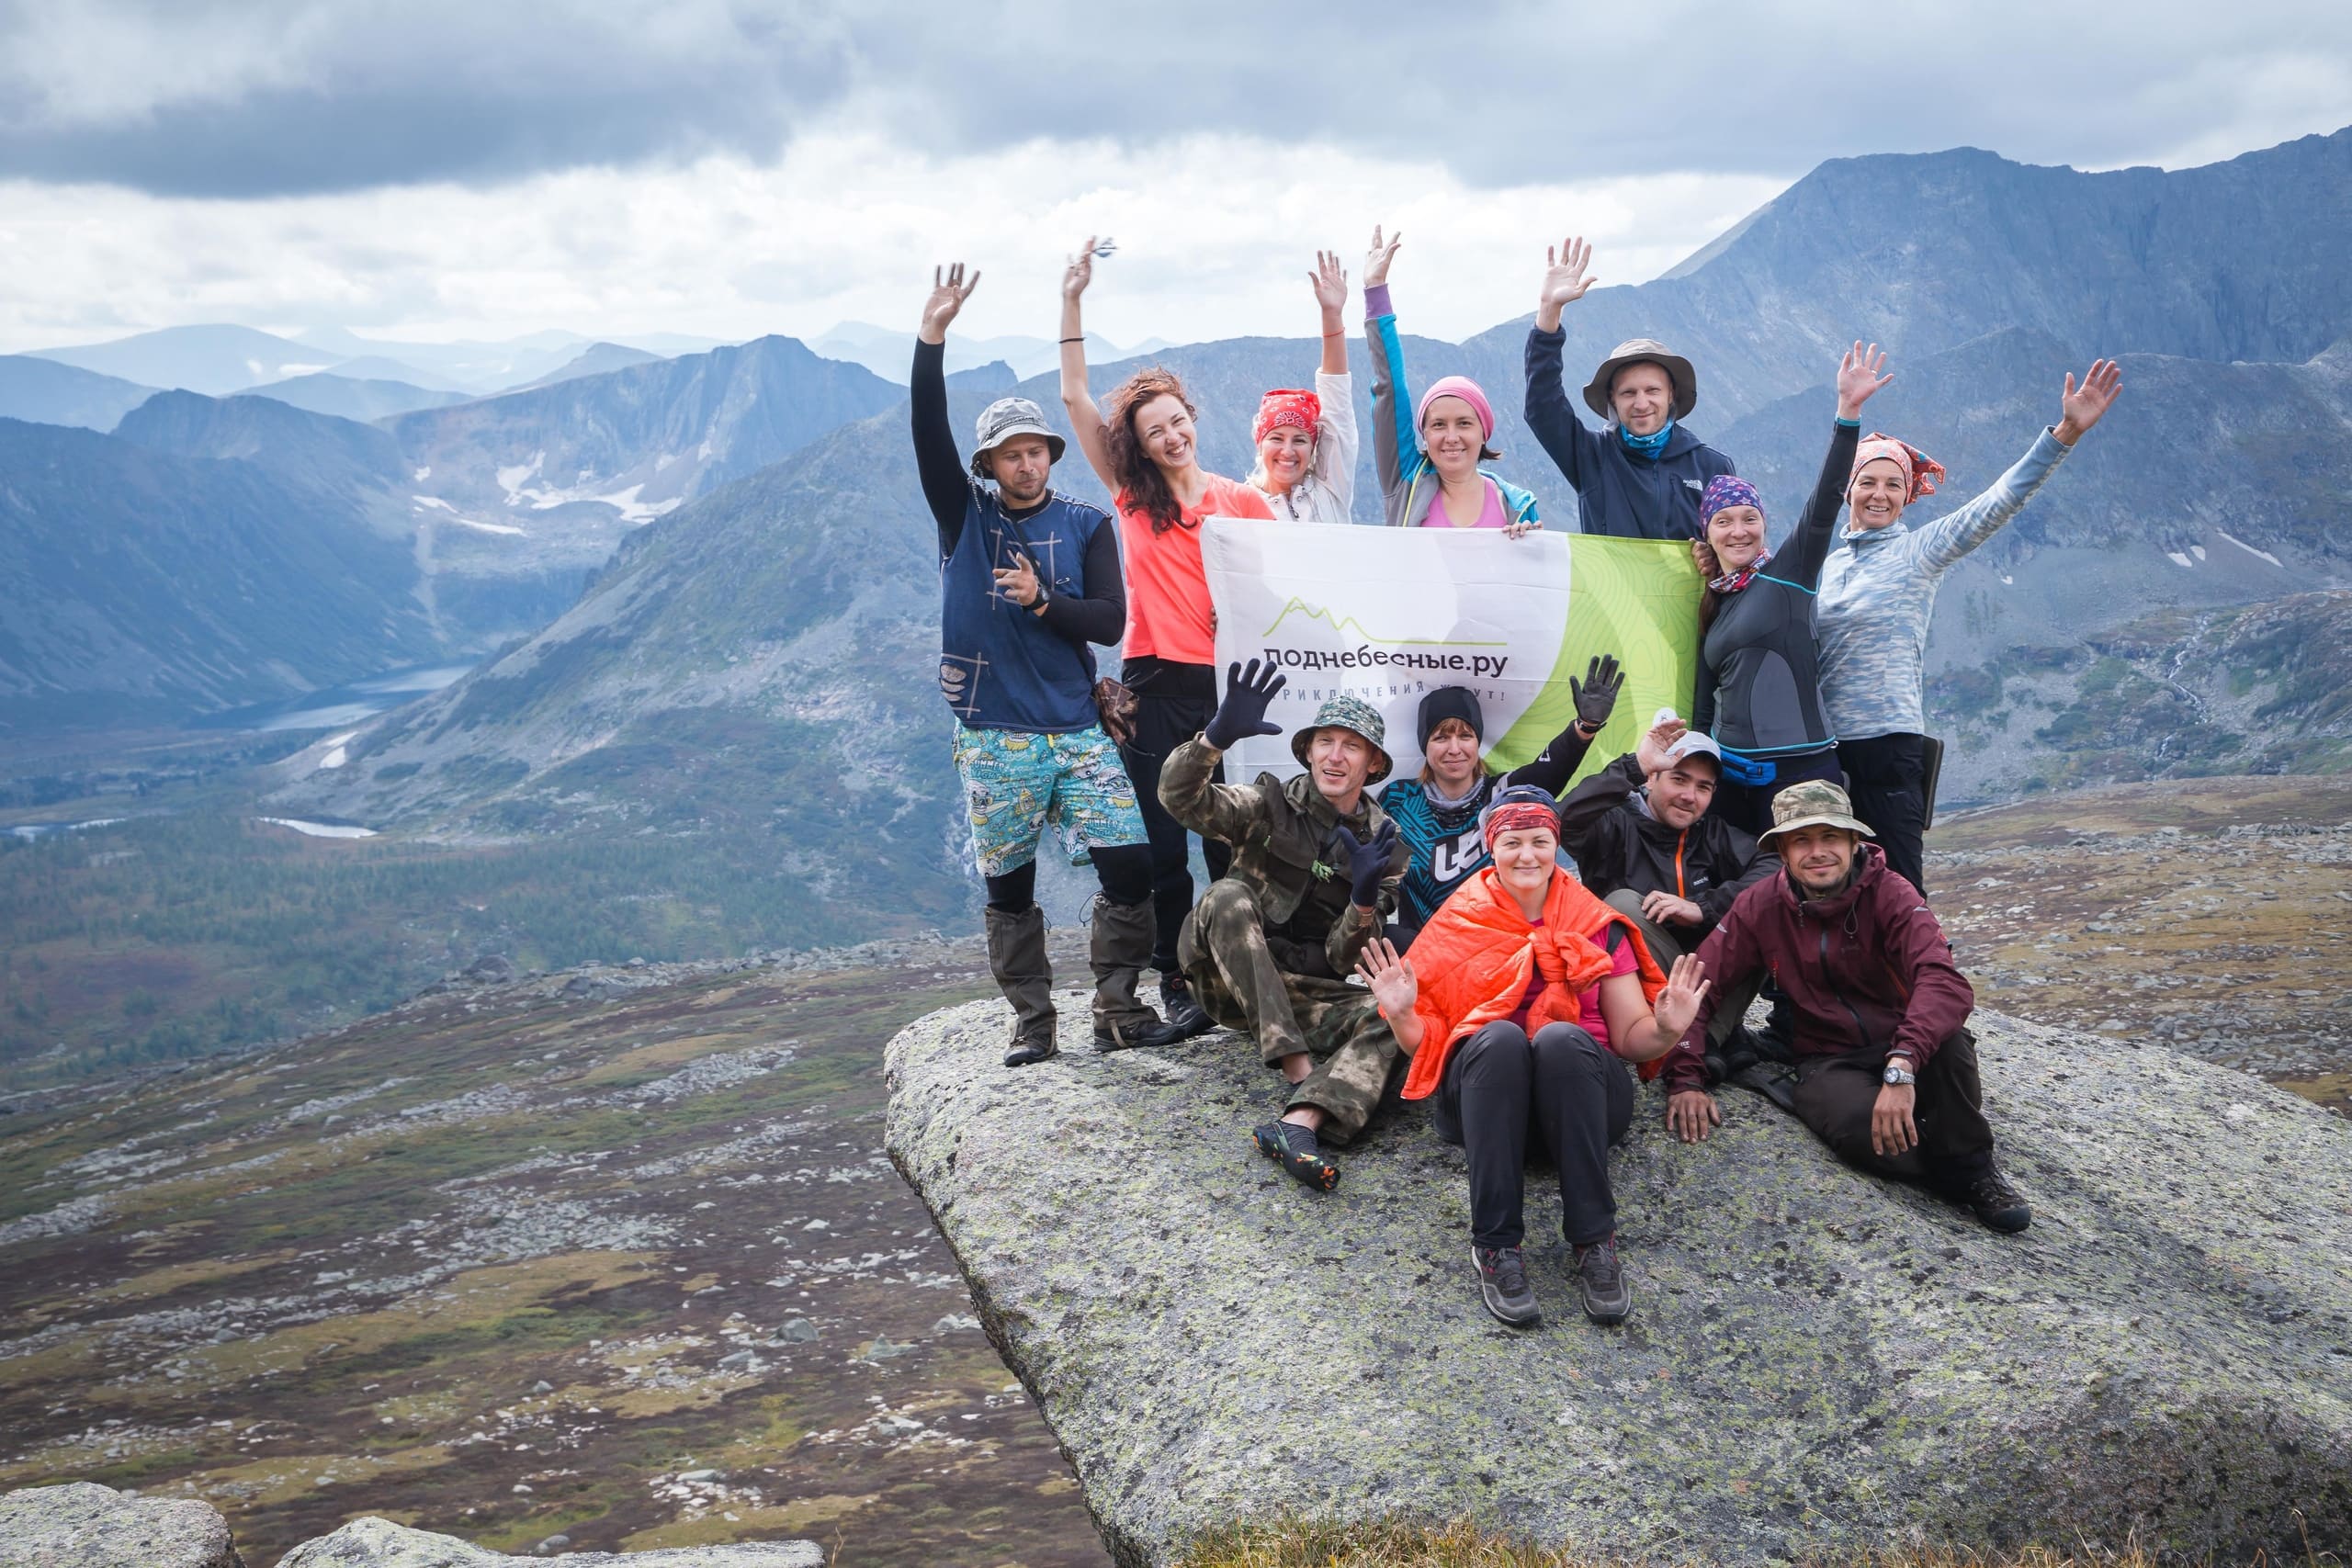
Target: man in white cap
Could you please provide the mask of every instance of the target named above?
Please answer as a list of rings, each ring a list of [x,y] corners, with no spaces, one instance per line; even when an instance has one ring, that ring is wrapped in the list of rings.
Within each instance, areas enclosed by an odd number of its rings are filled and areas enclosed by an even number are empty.
[[[1679,541],[1701,536],[1699,502],[1709,479],[1736,472],[1731,459],[1698,439],[1682,423],[1697,401],[1696,374],[1690,362],[1653,339],[1633,339],[1620,344],[1603,360],[1583,392],[1585,402],[1607,427],[1595,433],[1572,410],[1563,388],[1563,309],[1590,288],[1589,247],[1577,237],[1547,253],[1549,262],[1525,351],[1525,422],[1577,493],[1582,533]]]
[[[1048,822],[1057,825],[1073,864],[1092,863],[1102,887],[1091,919],[1095,1049],[1165,1044],[1181,1038],[1136,992],[1155,938],[1149,850],[1134,787],[1097,711],[1092,644],[1115,645],[1126,614],[1114,526],[1106,513],[1051,490],[1050,470],[1066,446],[1031,400],[1001,398],[979,413],[971,468],[961,463],[950,428],[944,369],[945,331],[979,279],[957,265],[936,276],[920,327],[910,385],[913,436],[921,483],[938,529],[943,601],[940,686],[957,722],[955,758],[965,789],[976,858],[987,886],[986,926],[990,969],[1014,1011],[1007,1066],[1025,1066],[1055,1055],[1057,1021],[1043,912],[1035,900],[1035,855]]]
[[[1775,871],[1779,861],[1747,834],[1709,811],[1721,772],[1721,751],[1711,737],[1690,729],[1670,708],[1659,709],[1635,751],[1620,757],[1560,798],[1560,840],[1588,888],[1633,921],[1661,969],[1698,948],[1742,892]],[[1741,995],[1728,996],[1716,1006],[1708,1041],[1709,1064],[1717,1077],[1742,1066],[1755,1055],[1745,1041],[1728,1045],[1756,990],[1752,981]]]

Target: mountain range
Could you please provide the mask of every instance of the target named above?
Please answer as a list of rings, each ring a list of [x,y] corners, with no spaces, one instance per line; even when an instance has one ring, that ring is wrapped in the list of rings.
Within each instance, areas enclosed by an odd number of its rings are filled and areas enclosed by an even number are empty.
[[[1571,380],[1621,336],[1658,331],[1702,367],[1698,428],[1758,479],[1776,521],[1793,517],[1827,437],[1837,350],[1859,333],[1893,344],[1897,379],[1870,408],[1870,423],[1902,433],[1949,465],[1951,479],[1923,516],[1962,503],[2055,420],[2062,376],[2101,353],[2123,357],[2126,399],[2014,526],[1947,581],[1931,654],[1939,726],[1955,731],[1945,798],[1983,798],[2071,776],[2075,712],[2112,673],[2097,637],[2162,614],[2197,615],[2348,581],[2339,501],[2352,464],[2352,296],[2340,271],[2319,265],[2352,203],[2352,130],[2177,175],[2029,169],[1974,152],[1829,163],[1668,276],[1636,288],[1599,290],[1569,310]],[[485,835],[637,824],[670,832],[752,826],[817,896],[836,896],[873,872],[876,827],[888,834],[890,879],[928,903],[966,852],[931,675],[936,610],[931,541],[914,482],[901,403],[639,529],[578,604],[520,648],[435,698],[379,722],[332,774],[288,764],[285,801],[371,823],[430,823]],[[1204,459],[1228,474],[1248,466],[1247,417],[1263,387],[1296,383],[1316,352],[1306,340],[1241,339],[1166,351],[1198,403]],[[1551,519],[1573,517],[1574,498],[1520,423],[1522,320],[1456,345],[1407,338],[1412,381],[1456,370],[1478,376],[1495,397],[1503,472],[1533,489]],[[993,365],[951,378],[959,430],[987,399],[1014,388],[1057,411],[1054,381]],[[2218,680],[2261,701],[2266,670],[2254,639],[2217,649]],[[1989,678],[2003,698],[1963,722],[1952,710]],[[1092,478],[1071,461],[1057,482],[1099,502]],[[1868,243],[1826,241],[1823,230],[1916,235]],[[1358,519],[1375,514],[1369,467],[1358,476]],[[2308,704],[2274,713],[2274,723],[2318,722]],[[1409,325],[1412,279],[1398,276],[1399,311]],[[844,791],[856,796],[860,829],[843,828]],[[1100,389],[1129,366],[1097,367]]]

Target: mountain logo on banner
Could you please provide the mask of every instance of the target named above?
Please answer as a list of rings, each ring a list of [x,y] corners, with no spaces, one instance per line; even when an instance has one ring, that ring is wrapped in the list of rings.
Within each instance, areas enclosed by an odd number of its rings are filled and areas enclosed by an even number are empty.
[[[1339,616],[1328,608],[1310,604],[1301,598],[1290,597],[1261,637],[1271,637],[1295,612],[1308,619],[1323,621],[1339,633],[1351,632],[1368,641],[1393,646],[1494,647],[1507,646],[1504,639],[1474,639],[1402,637],[1385,637],[1371,631],[1353,616]]]

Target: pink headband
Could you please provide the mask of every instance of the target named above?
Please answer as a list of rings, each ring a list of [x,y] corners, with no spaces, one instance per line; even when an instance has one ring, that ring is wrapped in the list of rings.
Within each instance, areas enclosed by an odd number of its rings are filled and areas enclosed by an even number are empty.
[[[1417,429],[1424,419],[1431,403],[1439,398],[1451,396],[1461,399],[1471,406],[1479,421],[1483,440],[1490,442],[1495,427],[1494,416],[1487,396],[1477,385],[1466,377],[1453,375],[1440,378],[1423,393],[1417,405],[1415,422]]]
[[[1865,464],[1876,460],[1894,461],[1905,479],[1905,503],[1935,492],[1947,469],[1908,444],[1879,433],[1872,433],[1860,441],[1848,488]]]

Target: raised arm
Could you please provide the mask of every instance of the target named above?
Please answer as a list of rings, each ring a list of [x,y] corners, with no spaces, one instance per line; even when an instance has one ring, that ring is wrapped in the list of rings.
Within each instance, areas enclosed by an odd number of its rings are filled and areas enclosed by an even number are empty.
[[[1089,236],[1083,248],[1069,261],[1063,278],[1059,354],[1061,400],[1080,447],[1097,478],[1115,496],[1119,487],[1110,458],[1102,417],[1089,388],[1080,306],[1081,296],[1091,280],[1096,237]]]
[[[1835,525],[1842,509],[1860,436],[1859,415],[1863,403],[1894,378],[1880,374],[1885,356],[1873,343],[1866,349],[1859,340],[1843,356],[1837,381],[1838,405],[1832,437],[1813,494],[1792,538],[1785,543],[1773,574],[1809,589],[1815,588],[1835,536]]]
[[[980,274],[975,269],[967,281],[963,265],[959,262],[944,270],[934,267],[934,287],[922,311],[910,378],[910,417],[920,481],[936,525],[942,558],[952,554],[958,541],[969,502],[971,482],[956,446],[949,418],[944,368],[945,331],[977,287]]]
[[[1568,726],[1560,732],[1539,756],[1510,773],[1507,783],[1537,785],[1556,796],[1566,785],[1589,752],[1591,743],[1607,723],[1624,677],[1613,654],[1590,659],[1582,682],[1571,676],[1568,682],[1575,716]]]
[[[1345,327],[1342,314],[1348,290],[1348,278],[1335,253],[1317,252],[1317,269],[1308,276],[1319,307],[1321,339],[1320,374],[1343,376],[1348,370]]]
[[[1316,436],[1314,476],[1331,490],[1343,513],[1351,512],[1360,439],[1352,400],[1352,378],[1349,369],[1345,330],[1341,317],[1349,281],[1335,254],[1318,253],[1318,269],[1314,278],[1322,327],[1321,355],[1315,384],[1322,412]]]
[[[1407,455],[1416,449],[1416,440],[1405,405],[1409,401],[1393,307],[1385,281],[1391,262],[1401,241],[1401,232],[1384,241],[1382,229],[1375,227],[1365,269],[1364,304],[1368,359],[1372,376],[1371,400],[1375,469],[1384,491],[1389,524],[1400,522],[1406,490],[1402,472]]]
[[[2032,447],[1989,489],[1950,515],[1920,527],[1920,560],[1929,574],[1941,575],[2013,519],[2082,436],[2100,421],[2120,393],[2120,366],[2114,361],[2098,360],[2087,370],[2079,386],[2071,372],[2065,377],[2061,422],[2041,433]]]
[[[1590,249],[1580,238],[1571,237],[1560,246],[1547,248],[1547,268],[1539,295],[1539,309],[1526,344],[1524,358],[1525,396],[1523,412],[1526,423],[1573,488],[1584,490],[1596,471],[1598,434],[1588,428],[1571,407],[1561,381],[1565,339],[1560,321],[1564,306],[1581,298],[1596,280],[1587,275]]]

